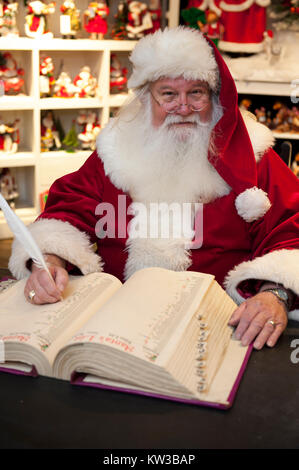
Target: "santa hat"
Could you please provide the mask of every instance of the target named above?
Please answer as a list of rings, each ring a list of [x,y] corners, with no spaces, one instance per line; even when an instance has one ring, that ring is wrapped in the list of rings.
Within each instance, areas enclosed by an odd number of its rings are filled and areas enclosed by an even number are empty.
[[[209,156],[209,161],[236,194],[235,206],[238,213],[246,222],[251,222],[260,218],[269,210],[271,204],[266,193],[257,187],[257,172],[255,156],[247,130],[238,106],[238,97],[234,81],[224,61],[215,45],[198,31],[187,27],[180,26],[176,28],[160,30],[141,39],[137,44],[131,55],[130,59],[133,65],[133,72],[128,82],[128,87],[135,89],[163,77],[176,78],[182,76],[188,80],[201,80],[206,81],[214,92],[219,94],[219,99],[223,109],[223,115],[214,128],[217,158]]]

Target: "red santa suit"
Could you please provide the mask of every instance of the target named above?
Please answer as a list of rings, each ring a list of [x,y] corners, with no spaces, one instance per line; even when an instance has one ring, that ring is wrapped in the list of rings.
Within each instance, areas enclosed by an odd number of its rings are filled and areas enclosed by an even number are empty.
[[[135,197],[130,187],[134,172],[124,159],[118,126],[109,123],[99,136],[96,150],[79,170],[56,181],[51,188],[45,209],[37,221],[31,225],[31,230],[43,252],[57,254],[79,269],[83,274],[103,270],[116,276],[122,280],[126,279],[135,271],[146,266],[158,266],[174,270],[188,270],[212,273],[238,304],[255,292],[257,281],[267,280],[279,283],[299,294],[298,266],[299,262],[298,214],[299,200],[299,184],[297,179],[271,148],[273,142],[272,133],[266,127],[247,116],[243,118],[238,108],[237,92],[232,78],[222,58],[216,48],[211,44],[211,56],[205,57],[199,47],[198,61],[203,60],[202,74],[211,73],[210,60],[217,63],[221,85],[219,96],[224,111],[215,128],[218,159],[209,159],[221,181],[218,195],[203,204],[202,244],[197,248],[189,250],[169,240],[129,239],[127,227],[132,216],[126,211]],[[178,59],[180,39],[175,44],[175,36],[169,38],[176,53],[170,59],[169,45],[163,43],[163,33],[158,32],[159,52],[155,49],[156,59],[146,68],[142,61],[147,59],[142,49],[142,39],[137,45],[131,57],[135,67],[129,86],[133,88],[147,78],[153,81],[157,63],[161,65],[159,71],[164,77],[167,73],[168,59],[174,73],[180,75],[185,66],[191,78],[196,71],[196,58],[188,48],[188,40],[181,49],[182,60],[173,68],[173,60]],[[97,224],[100,218],[99,204],[104,202],[115,210],[115,233],[105,238],[98,237],[96,233]],[[29,274],[26,265],[28,257],[15,241],[9,267],[17,279]],[[289,316],[299,319],[298,300]],[[161,180],[152,182],[153,188],[162,188],[164,182],[161,174]],[[200,75],[207,79],[215,91],[218,85],[205,75]],[[119,210],[126,217],[117,217]],[[199,33],[194,33],[201,36],[201,41],[208,41]],[[175,34],[173,30],[169,30],[168,36]]]

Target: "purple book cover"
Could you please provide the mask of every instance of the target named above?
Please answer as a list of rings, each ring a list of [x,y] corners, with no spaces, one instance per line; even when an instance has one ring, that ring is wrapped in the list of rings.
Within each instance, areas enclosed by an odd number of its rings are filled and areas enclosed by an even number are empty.
[[[165,395],[161,395],[157,393],[153,392],[136,390],[129,389],[125,387],[119,387],[115,386],[104,385],[97,383],[91,383],[83,381],[87,374],[74,372],[71,378],[71,383],[74,385],[81,386],[104,389],[105,390],[110,390],[139,395],[163,399],[171,401],[197,405],[200,406],[211,407],[219,409],[227,409],[231,407],[233,403],[241,380],[244,373],[250,356],[252,351],[253,346],[251,344],[247,350],[246,354],[241,367],[231,390],[227,399],[228,403],[227,405],[212,402],[196,400],[197,399],[192,400],[184,399]]]

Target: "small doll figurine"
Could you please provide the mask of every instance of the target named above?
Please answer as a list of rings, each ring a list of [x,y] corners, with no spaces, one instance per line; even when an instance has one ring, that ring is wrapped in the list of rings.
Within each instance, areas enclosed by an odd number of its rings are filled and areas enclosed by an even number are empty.
[[[11,173],[10,169],[8,168],[3,168],[0,174],[0,191],[2,195],[6,200],[12,209],[16,208],[15,207],[15,201],[18,197],[19,195],[17,185],[14,177]]]
[[[290,111],[288,107],[282,103],[280,102],[275,102],[273,106],[273,110],[276,111],[276,114],[272,121],[272,129],[277,132],[289,132],[290,130],[290,126],[289,119]]]
[[[67,72],[61,72],[55,83],[55,84],[53,88],[53,95],[54,97],[65,98],[70,98],[74,97],[75,93],[76,91],[77,93],[77,88],[76,88]]]
[[[60,32],[64,39],[69,38],[74,40],[78,32],[81,28],[80,15],[80,10],[77,9],[75,4],[73,0],[65,0],[61,6],[59,10],[63,13],[60,18]]]
[[[3,0],[3,3],[0,4],[0,36],[6,36],[19,37],[19,32],[17,26],[16,18],[18,10],[18,2],[9,3],[9,0]]]
[[[107,32],[107,18],[109,14],[109,9],[106,3],[104,1],[100,2],[93,2],[89,3],[88,8],[84,13],[84,27],[86,31],[90,34],[90,39],[98,39],[102,40]]]
[[[22,78],[24,75],[24,70],[18,67],[16,61],[10,52],[6,52],[2,54],[0,51],[0,80],[2,80],[4,85],[4,93],[8,95],[16,95],[21,93],[21,90],[24,84],[24,79]]]
[[[49,151],[61,148],[61,144],[58,131],[56,128],[53,112],[51,111],[46,111],[42,118],[41,125],[41,151]]]
[[[0,117],[0,152],[9,153],[16,153],[18,149],[19,141],[19,119],[17,119],[11,124],[5,124]]]
[[[40,97],[52,96],[51,95],[52,89],[54,85],[55,81],[54,76],[54,66],[52,58],[48,56],[42,58],[42,60],[40,66]]]
[[[153,26],[151,15],[146,4],[139,1],[133,0],[128,3],[128,23],[126,27],[128,36],[128,38],[133,40],[137,40],[143,37],[146,33],[146,32],[151,30]]]
[[[96,139],[101,129],[98,121],[96,111],[91,110],[87,112],[81,111],[77,119],[77,123],[83,127],[82,132],[78,134],[78,138],[81,143],[82,149],[87,150],[95,150],[96,146]]]
[[[75,97],[83,98],[88,97],[94,97],[96,94],[97,87],[97,83],[96,79],[92,76],[90,69],[91,68],[87,66],[83,66],[85,67],[82,67],[78,75],[74,78],[74,83],[75,88],[76,86]]]
[[[128,70],[125,68],[121,67],[120,61],[119,60],[115,54],[111,55],[110,78],[110,93],[120,93],[124,91],[125,91],[127,82],[127,76]]]
[[[224,32],[224,27],[221,23],[219,17],[215,11],[211,10],[207,10],[205,13],[206,23],[200,28],[203,33],[211,40],[213,41],[216,46],[218,46],[218,43],[220,39],[221,39]]]
[[[27,7],[28,13],[25,18],[26,21],[25,26],[25,32],[28,37],[34,38],[38,37],[51,38],[53,37],[53,33],[49,32],[47,27],[47,23],[46,19],[49,14],[53,14],[55,11],[55,4],[54,2],[47,4],[38,0],[35,0],[27,3]]]

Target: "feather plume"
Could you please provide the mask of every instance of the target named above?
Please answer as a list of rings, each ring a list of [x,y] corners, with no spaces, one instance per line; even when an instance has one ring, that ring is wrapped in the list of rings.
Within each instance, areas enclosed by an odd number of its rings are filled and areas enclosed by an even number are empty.
[[[27,227],[25,225],[10,207],[0,192],[0,207],[2,210],[8,225],[15,236],[22,245],[35,264],[39,267],[46,270],[49,275],[52,279],[50,272],[47,266],[44,258],[38,246]]]

